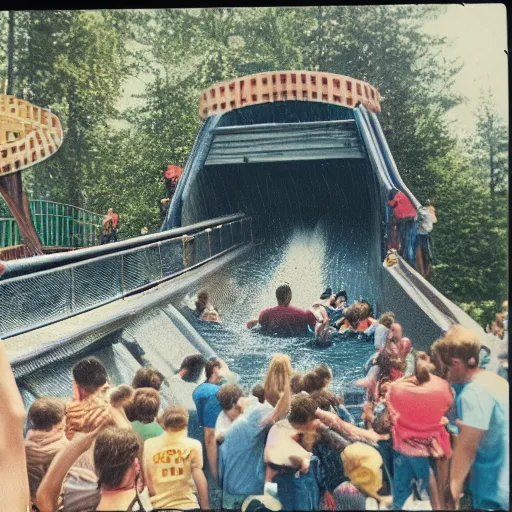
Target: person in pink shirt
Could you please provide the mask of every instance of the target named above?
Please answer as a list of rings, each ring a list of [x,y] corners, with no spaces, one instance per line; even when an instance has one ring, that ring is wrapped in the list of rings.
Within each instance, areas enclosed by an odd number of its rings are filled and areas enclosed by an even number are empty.
[[[399,241],[399,254],[403,257],[413,266],[415,262],[416,216],[416,210],[408,197],[402,192],[392,188],[389,195],[388,205],[393,208],[395,222],[397,226]]]
[[[253,327],[257,322],[261,326],[261,330],[266,333],[284,335],[297,335],[306,334],[309,326],[314,333],[317,320],[315,316],[311,311],[300,309],[290,305],[292,297],[292,292],[290,286],[285,284],[280,286],[276,290],[277,306],[263,310],[259,315],[258,321],[252,320],[247,323],[247,327]]]
[[[427,360],[417,358],[415,372],[412,377],[400,379],[390,385],[387,397],[387,404],[392,424],[394,484],[394,496],[393,509],[400,510],[412,491],[412,479],[416,480],[422,500],[426,498],[425,494],[431,497],[431,489],[435,491],[435,486],[429,487],[431,475],[430,470],[429,457],[439,459],[451,456],[450,436],[445,427],[447,423],[446,414],[455,400],[449,382],[430,373],[434,368]]]

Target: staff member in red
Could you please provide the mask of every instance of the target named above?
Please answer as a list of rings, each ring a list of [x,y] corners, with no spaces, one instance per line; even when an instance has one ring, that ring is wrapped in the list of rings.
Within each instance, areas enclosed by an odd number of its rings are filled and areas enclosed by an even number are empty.
[[[396,189],[392,189],[389,194],[389,198],[388,205],[393,208],[394,216],[397,226],[399,241],[399,252],[401,256],[407,260],[409,264],[414,265],[415,261],[416,216],[416,211],[413,205],[407,196],[402,192]]]
[[[118,239],[117,234],[117,227],[119,220],[119,215],[114,212],[112,208],[109,208],[108,212],[108,216],[112,219],[112,229],[110,241],[117,242]]]

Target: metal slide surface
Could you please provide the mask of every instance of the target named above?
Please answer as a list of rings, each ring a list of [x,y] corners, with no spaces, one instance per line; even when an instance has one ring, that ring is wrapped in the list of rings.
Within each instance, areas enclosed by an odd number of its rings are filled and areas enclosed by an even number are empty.
[[[253,229],[259,244],[247,260],[223,269],[213,277],[199,281],[195,291],[205,286],[209,290],[224,319],[220,326],[195,325],[206,341],[252,384],[260,380],[273,353],[282,351],[290,354],[297,370],[306,370],[316,363],[329,362],[344,385],[361,375],[361,365],[371,353],[371,347],[346,344],[321,350],[310,348],[308,339],[270,338],[246,330],[245,322],[264,308],[275,304],[274,289],[282,282],[289,282],[294,294],[292,303],[301,307],[309,307],[329,285],[335,291],[346,288],[350,300],[367,299],[378,314],[386,310],[396,311],[405,331],[417,348],[426,348],[454,323],[461,323],[477,331],[487,343],[487,337],[478,324],[436,290],[405,262],[390,268],[381,265],[385,255],[385,229],[390,213],[386,203],[389,190],[394,187],[405,192],[418,208],[420,203],[405,186],[399,175],[376,116],[361,106],[355,109],[314,104],[278,103],[254,106],[207,119],[203,126],[201,154],[193,155],[194,169],[184,173],[182,187],[171,205],[168,226],[179,227],[171,221],[181,218],[184,223],[197,222],[210,217],[242,211],[253,217]],[[309,136],[308,125],[334,125],[341,120],[356,123],[364,159],[336,152],[329,143],[330,134],[324,133],[325,158],[318,156],[318,129]],[[281,144],[272,144],[272,132],[283,142],[283,135],[290,132],[289,123],[295,123],[301,135],[300,151],[286,140]],[[229,148],[226,134],[231,134],[237,144]],[[280,152],[272,162],[268,155],[279,148]],[[269,119],[265,133],[264,120]],[[259,145],[263,140],[267,151]]]

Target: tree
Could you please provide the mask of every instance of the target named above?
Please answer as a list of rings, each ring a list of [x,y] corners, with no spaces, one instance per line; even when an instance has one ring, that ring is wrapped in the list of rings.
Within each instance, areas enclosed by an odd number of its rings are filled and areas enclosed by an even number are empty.
[[[488,90],[487,92],[481,91],[480,109],[477,113],[477,129],[476,138],[472,147],[473,161],[477,171],[488,184],[490,193],[491,214],[496,222],[499,216],[499,203],[505,201],[508,187],[508,130],[503,120],[497,113],[493,98],[492,91]]]
[[[16,74],[17,94],[38,105],[51,107],[60,117],[65,133],[63,145],[57,154],[50,159],[38,165],[27,177],[27,182],[31,189],[39,191],[37,195],[84,207],[84,181],[89,173],[98,141],[95,132],[99,126],[105,126],[109,120],[116,116],[115,105],[120,95],[124,60],[126,56],[124,49],[126,35],[122,29],[123,19],[120,15],[107,10],[102,11],[31,11],[23,14],[27,17],[18,36],[20,47],[16,60],[18,64]]]

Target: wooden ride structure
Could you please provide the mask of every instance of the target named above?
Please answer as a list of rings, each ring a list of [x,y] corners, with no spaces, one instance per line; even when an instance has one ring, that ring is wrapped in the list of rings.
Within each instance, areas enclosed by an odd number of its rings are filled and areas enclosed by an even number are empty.
[[[282,101],[307,101],[328,103],[353,108],[360,102],[369,110],[373,112],[380,112],[380,102],[382,98],[377,89],[366,82],[349,77],[330,73],[303,71],[275,71],[255,74],[216,84],[203,91],[200,103],[200,116],[204,119],[212,115],[224,113],[237,108],[264,103]]]
[[[7,94],[0,94],[0,192],[13,215],[18,225],[24,244],[24,257],[43,253],[41,242],[32,221],[28,200],[22,189],[21,171],[46,159],[55,153],[62,144],[63,136],[62,126],[57,116],[49,110],[35,106],[28,102]]]

